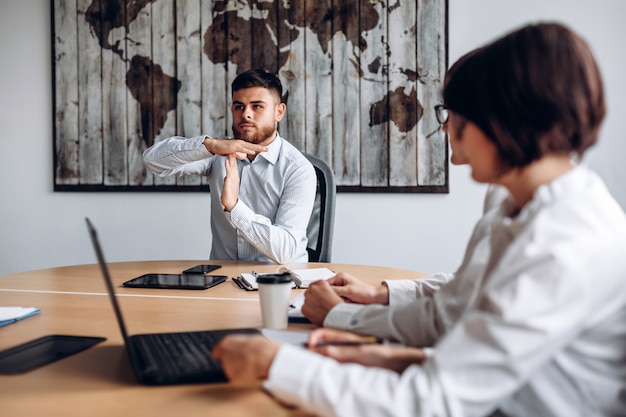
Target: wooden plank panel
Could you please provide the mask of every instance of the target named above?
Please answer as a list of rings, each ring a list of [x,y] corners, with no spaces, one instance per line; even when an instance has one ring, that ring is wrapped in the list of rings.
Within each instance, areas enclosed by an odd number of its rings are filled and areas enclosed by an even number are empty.
[[[176,46],[175,29],[176,19],[175,0],[160,0],[152,4],[151,12],[152,28],[152,57],[154,72],[153,80],[152,121],[155,143],[163,139],[176,135],[177,112],[176,108],[179,80],[175,78],[177,73],[176,62]],[[161,177],[146,172],[146,183],[153,181],[155,185],[172,185],[176,184],[176,178],[171,176]],[[142,150],[146,150],[144,144]]]
[[[302,19],[298,21],[300,27],[304,27],[304,34],[305,89],[305,150],[309,153],[320,157],[328,162],[332,167],[333,155],[333,83],[332,41],[333,31],[331,14],[332,8],[332,0],[305,0],[305,7],[306,12]]]
[[[78,75],[76,62],[78,62],[77,33],[77,19],[76,0],[56,0],[54,4],[54,59],[55,71],[54,75],[55,89],[55,184],[77,184],[79,179],[78,156]]]
[[[215,10],[216,2],[212,1],[203,1],[201,5],[201,23],[203,38],[201,62],[202,66],[202,133],[215,137],[227,136],[230,128],[227,124],[227,115],[230,111],[229,100],[227,93],[227,87],[228,81],[226,76],[227,48],[226,36],[227,32],[224,14],[219,13]]]
[[[80,87],[78,100],[79,104],[78,114],[79,118],[79,152],[78,159],[81,184],[103,184],[103,161],[102,150],[103,146],[102,127],[102,106],[101,49],[89,26],[82,23],[78,25],[78,82]],[[77,5],[78,18],[80,22],[84,22],[86,13],[88,8],[99,9],[100,0],[78,0]]]
[[[431,185],[438,186],[446,184],[447,179],[446,172],[447,163],[445,138],[439,127],[433,107],[440,102],[441,88],[446,67],[445,38],[445,2],[434,0],[421,0],[418,10],[418,29],[417,43],[418,65],[420,77],[420,87],[418,97],[423,106],[427,110],[418,125],[418,157],[417,161],[419,185]]]
[[[126,14],[128,33],[126,39],[125,46],[127,65],[126,81],[127,89],[128,160],[129,170],[129,185],[152,185],[152,176],[147,176],[141,156],[141,149],[152,144],[153,135],[151,117],[153,112],[149,111],[152,102],[151,97],[146,94],[152,83],[152,38],[151,34],[152,16],[150,5],[139,9],[132,3],[127,3]]]
[[[104,185],[109,186],[123,186],[128,185],[127,124],[126,91],[125,79],[126,75],[126,65],[123,59],[123,53],[119,48],[118,42],[122,42],[126,33],[125,28],[117,26],[118,17],[121,22],[125,22],[125,9],[120,10],[121,15],[114,16],[112,20],[100,20],[103,28],[100,44],[102,48],[102,81],[103,139],[104,163]],[[103,11],[102,16],[109,16],[106,10],[107,4],[103,2]]]
[[[127,142],[126,105],[125,64],[118,55],[108,50],[103,50],[103,69],[102,73],[103,83],[103,95],[102,100],[103,124],[104,170],[104,185],[128,185]]]
[[[304,24],[305,6],[304,2],[291,2],[287,4],[279,2],[278,19],[277,25],[278,29],[278,42],[279,54],[284,57],[285,63],[281,66],[278,75],[283,86],[283,99],[286,103],[287,107],[286,113],[279,125],[279,133],[292,144],[302,151],[306,151],[305,120],[306,109],[305,92],[305,43]],[[296,22],[302,22],[298,26]]]
[[[227,49],[225,20],[222,15],[217,14],[217,3],[212,0],[201,2],[201,45],[203,53],[201,55],[202,87],[202,123],[201,134],[217,137],[228,136],[228,130],[226,113],[230,113],[226,86],[227,82],[226,75]],[[202,184],[208,184],[208,178],[202,177]]]
[[[362,151],[360,156],[361,186],[388,186],[388,122],[384,122],[378,115],[377,111],[382,110],[388,113],[388,101],[387,96],[388,86],[387,71],[388,63],[386,51],[384,46],[387,41],[387,8],[380,2],[373,4],[366,0],[360,0],[360,19],[359,23],[362,41],[360,45],[361,53],[360,66],[362,75],[360,79],[360,144]]]
[[[252,64],[248,69],[261,69],[277,75],[279,66],[278,47],[278,39],[277,2],[273,1],[257,2],[251,12],[251,44]]]
[[[177,0],[177,22],[176,26],[177,38],[177,77],[182,83],[181,89],[178,94],[177,110],[178,132],[187,138],[201,135],[201,106],[202,102],[201,93],[201,57],[202,51],[200,31],[200,0]],[[200,185],[200,177],[187,175],[176,179],[178,184]]]
[[[226,8],[225,18],[227,30],[227,49],[228,53],[227,74],[227,94],[229,106],[229,110],[227,113],[227,122],[228,126],[232,126],[232,115],[230,111],[230,107],[232,94],[231,85],[236,76],[241,73],[254,68],[252,57],[252,28],[251,24],[252,12],[248,4],[236,4],[230,3]]]
[[[338,185],[360,185],[360,138],[359,111],[360,107],[359,98],[359,54],[358,43],[360,35],[359,31],[358,12],[359,3],[352,0],[335,0],[333,4],[333,30],[335,34],[332,41],[333,83],[333,166]]]
[[[389,119],[390,136],[389,145],[389,165],[390,173],[389,184],[393,186],[417,186],[417,121],[418,115],[417,88],[416,33],[421,29],[417,26],[416,15],[416,2],[406,1],[389,10],[389,20],[395,23],[389,26],[389,50],[392,57],[389,68],[389,111],[386,117]]]

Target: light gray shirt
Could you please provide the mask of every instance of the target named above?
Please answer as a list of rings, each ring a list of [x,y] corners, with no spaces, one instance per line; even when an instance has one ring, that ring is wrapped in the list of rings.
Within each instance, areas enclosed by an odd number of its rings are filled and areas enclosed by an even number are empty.
[[[211,154],[202,143],[206,136],[192,138],[174,137],[164,140],[147,149],[143,155],[144,164],[152,172],[160,176],[195,174],[208,176],[211,193],[211,226],[213,238],[210,258],[216,260],[238,260],[283,263],[308,261],[306,231],[315,198],[317,180],[313,166],[300,151],[277,134],[276,139],[268,146],[269,150],[258,154],[252,162],[247,159],[238,161],[240,181],[238,202],[230,212],[225,212],[220,200],[225,174],[225,157]]]
[[[479,276],[470,277],[478,291],[464,313],[437,341],[424,364],[410,366],[401,374],[382,369],[351,364],[344,364],[295,346],[283,345],[272,363],[266,387],[280,399],[326,416],[487,416],[497,409],[510,416],[572,417],[623,416],[626,408],[626,216],[598,176],[581,166],[538,188],[530,202],[518,213],[510,201],[505,201],[497,215],[490,217],[489,259]],[[451,284],[463,278],[460,270]]]

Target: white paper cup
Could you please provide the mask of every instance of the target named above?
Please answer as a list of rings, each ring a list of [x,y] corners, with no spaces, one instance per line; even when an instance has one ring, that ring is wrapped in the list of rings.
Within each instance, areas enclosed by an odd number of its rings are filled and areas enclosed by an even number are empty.
[[[293,286],[291,277],[287,274],[265,274],[257,277],[258,290],[259,294],[263,325],[264,328],[273,329],[283,329],[287,328],[288,320],[288,313],[292,286]]]

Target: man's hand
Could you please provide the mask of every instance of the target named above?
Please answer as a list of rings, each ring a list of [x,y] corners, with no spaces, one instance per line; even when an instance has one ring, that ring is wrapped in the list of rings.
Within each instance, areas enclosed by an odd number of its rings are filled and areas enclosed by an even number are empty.
[[[221,362],[224,372],[231,383],[235,385],[245,385],[268,378],[269,373],[269,369],[280,347],[278,343],[270,340],[260,335],[251,336],[245,335],[229,335],[220,341],[218,345],[213,348],[212,355]]]
[[[248,156],[255,155],[260,152],[265,152],[269,149],[265,146],[254,144],[238,139],[219,139],[206,137],[203,142],[206,149],[213,154],[225,156],[226,155],[235,155],[236,158],[242,160]]]
[[[342,363],[357,363],[366,366],[370,366],[388,369],[396,372],[401,373],[409,366],[413,364],[421,364],[425,359],[424,351],[418,348],[398,346],[389,346],[384,344],[368,343],[350,346],[346,346],[332,345],[332,342],[358,342],[364,338],[356,334],[344,331],[332,329],[317,329],[312,332],[307,343],[307,347],[312,350],[323,355],[334,359]],[[324,341],[326,344],[319,344]]]
[[[381,304],[385,305],[389,304],[389,288],[385,285],[380,285],[376,286],[368,284],[347,273],[340,272],[336,276],[326,280],[332,287],[335,292],[346,301],[361,304]]]
[[[224,184],[221,196],[221,202],[226,211],[231,211],[238,201],[238,192],[240,181],[237,162],[234,154],[229,154],[225,161],[226,175],[224,179]]]

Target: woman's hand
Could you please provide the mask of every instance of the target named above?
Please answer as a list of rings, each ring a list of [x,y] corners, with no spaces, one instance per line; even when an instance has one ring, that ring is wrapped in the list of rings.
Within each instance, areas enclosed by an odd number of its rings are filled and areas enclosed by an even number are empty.
[[[244,385],[268,378],[269,373],[269,369],[280,347],[279,343],[272,341],[261,335],[229,335],[220,341],[218,345],[213,348],[212,355],[221,362],[224,372],[232,384],[237,385]]]
[[[340,272],[335,276],[327,280],[327,281],[333,288],[336,293],[346,301],[361,304],[380,304],[387,305],[389,302],[389,291],[387,286],[382,284],[377,286],[366,283],[347,273]]]
[[[311,333],[307,345],[309,349],[343,363],[355,363],[363,365],[388,369],[400,373],[413,364],[420,364],[426,359],[423,350],[414,347],[394,346],[368,342],[368,338],[349,332],[332,329],[317,329]]]
[[[328,313],[334,306],[343,302],[342,298],[336,293],[327,280],[319,280],[311,283],[304,294],[305,299],[301,308],[302,314],[310,320],[314,325],[322,326],[325,318]]]
[[[347,273],[340,273],[335,276],[325,280],[316,281],[310,284],[308,290],[304,293],[305,299],[302,308],[302,313],[306,317],[314,324],[322,326],[327,315],[333,307],[342,302],[349,302],[363,304],[389,304],[389,291],[386,285],[373,286],[362,281]]]

